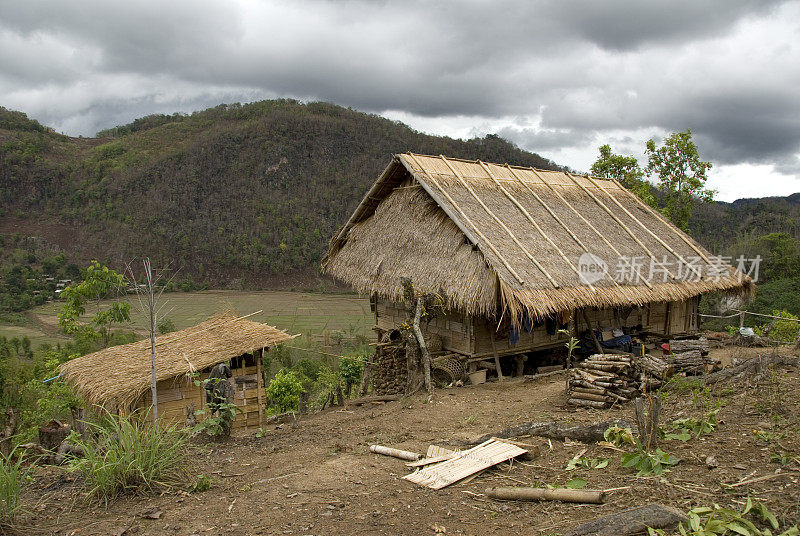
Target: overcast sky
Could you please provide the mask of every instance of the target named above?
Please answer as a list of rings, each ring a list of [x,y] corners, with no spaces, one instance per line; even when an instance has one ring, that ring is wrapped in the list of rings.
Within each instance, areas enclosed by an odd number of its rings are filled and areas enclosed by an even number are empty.
[[[421,131],[464,138],[496,133],[527,149],[583,172],[588,170],[601,144],[610,143],[615,151],[643,157],[644,141],[691,127],[703,158],[715,163],[708,185],[719,190],[719,200],[800,193],[800,1],[710,0],[547,1],[509,0],[447,2],[419,1],[73,0],[5,0],[0,3],[0,106],[22,111],[63,133],[86,136],[151,113],[191,112],[224,102],[243,102],[278,97],[328,101],[400,120]]]

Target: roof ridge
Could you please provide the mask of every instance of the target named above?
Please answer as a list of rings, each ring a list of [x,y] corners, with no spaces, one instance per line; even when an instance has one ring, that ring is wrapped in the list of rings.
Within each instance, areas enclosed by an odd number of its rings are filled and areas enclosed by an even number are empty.
[[[473,159],[475,160],[454,157],[450,157],[446,155],[432,155],[417,153],[408,150],[407,152],[394,154],[393,156],[398,157],[404,155],[411,155],[415,157],[432,158],[443,161],[443,156],[446,160],[474,164],[482,164],[494,165],[500,167],[507,167],[520,170],[532,170],[538,172],[572,174],[580,177],[591,178],[597,180],[602,180],[612,182],[616,180],[611,177],[604,177],[588,174],[590,173],[572,173],[571,171],[537,168],[533,166],[527,166],[505,163],[501,164],[496,162],[488,162],[478,159]]]

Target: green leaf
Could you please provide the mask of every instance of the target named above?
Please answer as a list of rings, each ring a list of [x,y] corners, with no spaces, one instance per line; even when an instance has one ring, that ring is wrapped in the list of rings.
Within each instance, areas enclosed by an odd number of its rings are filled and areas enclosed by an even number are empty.
[[[753,534],[748,528],[741,524],[735,521],[727,523],[727,528],[743,536],[752,536]]]
[[[689,519],[689,526],[693,531],[698,532],[700,529],[700,519],[695,513],[694,515],[690,514]]]
[[[587,481],[583,479],[579,478],[573,478],[564,485],[564,488],[571,489],[581,489],[585,487],[587,483]]]
[[[754,505],[752,499],[748,496],[745,507],[743,511],[743,515],[748,513],[753,507]]]
[[[639,463],[640,459],[639,455],[635,453],[627,453],[622,455],[621,462],[622,460],[622,466],[627,468],[636,466]]]

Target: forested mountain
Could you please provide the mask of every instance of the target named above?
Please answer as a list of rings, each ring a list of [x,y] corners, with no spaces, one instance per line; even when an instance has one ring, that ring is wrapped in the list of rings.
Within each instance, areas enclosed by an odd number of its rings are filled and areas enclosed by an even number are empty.
[[[421,134],[400,123],[326,103],[302,103],[291,100],[272,100],[243,105],[222,105],[193,114],[153,115],[99,133],[97,138],[72,138],[58,134],[21,113],[0,109],[0,235],[38,236],[63,249],[71,262],[85,264],[91,257],[116,266],[135,257],[150,256],[156,265],[180,266],[181,279],[189,277],[218,286],[236,281],[249,287],[285,283],[285,274],[314,274],[329,237],[345,220],[394,153],[409,151],[557,169],[556,163],[522,150],[495,135],[466,141]],[[758,238],[769,233],[783,233],[800,240],[800,193],[784,198],[745,199],[734,202],[699,205],[690,224],[691,234],[715,253],[749,253],[759,249]]]
[[[69,251],[76,260],[95,258],[116,265],[135,256],[150,256],[156,265],[171,263],[181,266],[181,274],[220,285],[242,277],[249,287],[276,280],[269,275],[301,271],[313,273],[331,235],[344,222],[394,153],[409,151],[557,169],[555,163],[518,148],[495,135],[466,141],[421,134],[398,122],[325,103],[301,103],[290,100],[273,100],[244,105],[222,105],[189,115],[151,116],[99,133],[97,139],[73,138],[60,135],[19,113],[0,108],[0,233],[16,232],[42,236]]]
[[[714,252],[721,252],[769,233],[785,233],[800,242],[800,192],[786,197],[769,197],[753,199],[740,199],[731,203],[717,202],[701,204],[696,207],[690,223],[690,234]]]

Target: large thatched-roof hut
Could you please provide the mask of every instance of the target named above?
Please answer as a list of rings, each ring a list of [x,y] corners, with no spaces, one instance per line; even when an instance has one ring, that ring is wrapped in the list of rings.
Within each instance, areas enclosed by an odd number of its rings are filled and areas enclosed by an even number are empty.
[[[212,367],[219,363],[230,362],[235,384],[234,403],[243,411],[234,422],[234,428],[258,427],[263,421],[265,406],[262,369],[262,353],[271,347],[294,337],[277,328],[227,314],[221,314],[193,327],[156,337],[157,396],[159,421],[181,423],[186,419],[186,408],[202,409],[205,402],[203,387],[195,385],[195,380],[205,380]],[[90,406],[101,406],[112,411],[128,411],[151,406],[151,346],[149,339],[109,348],[71,360],[61,365],[60,372]]]
[[[711,291],[752,292],[752,280],[710,253],[616,181],[568,173],[407,153],[396,155],[331,243],[322,263],[323,270],[373,298],[378,327],[390,329],[409,317],[403,302],[404,284],[410,281],[418,294],[440,294],[448,312],[433,319],[426,329],[442,338],[444,349],[473,357],[512,353],[564,344],[553,325],[586,330],[588,322],[594,329],[637,327],[639,331],[672,335],[696,330],[699,295]]]

